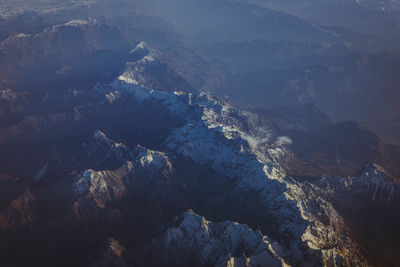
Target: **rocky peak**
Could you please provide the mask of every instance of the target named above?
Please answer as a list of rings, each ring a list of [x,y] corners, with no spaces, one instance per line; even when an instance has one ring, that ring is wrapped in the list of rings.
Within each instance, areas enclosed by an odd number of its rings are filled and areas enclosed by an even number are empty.
[[[389,202],[394,199],[398,199],[400,196],[400,187],[398,183],[395,179],[380,166],[374,163],[372,163],[367,165],[359,171],[357,176],[351,177],[343,177],[333,178],[326,176],[321,177],[321,179],[315,182],[314,186],[318,187],[324,194],[329,195],[333,198],[335,194],[338,199],[345,197],[348,198],[362,198],[373,203],[376,202]]]
[[[124,177],[131,171],[133,167],[131,162],[127,162],[125,165],[121,166],[118,170],[114,171],[95,171],[91,169],[86,170],[80,173],[73,178],[73,189],[76,194],[80,196],[89,195],[97,198],[104,199],[109,199],[120,198],[125,191],[125,187],[121,178]]]
[[[128,148],[125,144],[115,142],[107,137],[101,130],[97,130],[94,135],[91,141],[88,145],[88,157],[89,161],[93,163],[92,165],[96,168],[107,169],[114,169],[119,167],[127,161],[133,160],[134,157]]]
[[[109,147],[113,150],[116,150],[120,149],[127,150],[126,146],[120,143],[117,143],[108,138],[102,131],[98,130],[96,130],[94,134],[93,139],[100,145],[105,145]]]
[[[229,263],[242,261],[246,264],[243,266],[281,266],[285,263],[276,252],[268,237],[263,236],[260,231],[254,231],[247,226],[230,221],[215,223],[211,222],[189,210],[176,219],[176,226],[167,230],[164,239],[166,249],[175,253],[186,253],[189,255],[197,255],[197,259],[200,264],[210,264],[216,266],[230,266]]]
[[[156,173],[162,170],[164,170],[168,172],[171,172],[173,168],[172,164],[168,158],[165,153],[148,149],[140,145],[137,145],[133,152],[134,155],[135,153],[136,160],[136,164],[140,165],[142,167],[148,172],[152,173]]]
[[[120,87],[124,82],[130,84],[130,86],[137,86],[151,90],[169,92],[186,90],[191,90],[192,88],[188,81],[179,74],[169,65],[162,60],[161,54],[163,53],[152,48],[143,42],[140,42],[130,53],[128,61],[125,68],[122,73],[112,85],[114,87]],[[127,86],[122,86],[126,88],[127,90]]]
[[[130,60],[133,61],[144,60],[148,60],[152,61],[154,60],[154,56],[156,56],[157,52],[157,51],[153,49],[144,42],[142,41],[130,52]]]
[[[90,192],[106,192],[107,190],[107,185],[102,176],[97,173],[93,170],[87,170],[82,173],[78,175],[74,178],[73,189],[78,195],[84,195]]]

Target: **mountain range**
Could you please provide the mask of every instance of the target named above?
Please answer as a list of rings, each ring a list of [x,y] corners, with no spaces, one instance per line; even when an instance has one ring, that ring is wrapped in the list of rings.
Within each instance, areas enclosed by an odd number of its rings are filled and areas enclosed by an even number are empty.
[[[337,9],[324,10],[318,1],[282,1],[173,0],[167,1],[77,1],[5,2],[0,4],[0,246],[0,265],[9,266],[356,266],[397,266],[399,259],[400,156],[397,77],[398,53],[387,33],[344,20],[331,24],[316,15],[321,11],[335,17]],[[348,1],[329,0],[335,8],[343,6],[362,17],[386,23],[380,12],[392,14],[385,19],[398,19],[396,2]]]

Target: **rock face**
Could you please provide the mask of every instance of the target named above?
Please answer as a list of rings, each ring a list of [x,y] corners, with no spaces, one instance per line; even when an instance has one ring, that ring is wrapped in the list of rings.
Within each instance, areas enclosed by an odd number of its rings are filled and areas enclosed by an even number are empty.
[[[31,227],[37,218],[38,207],[36,201],[36,197],[32,193],[28,187],[26,190],[15,199],[11,201],[11,206],[0,214],[0,229],[5,230],[11,229],[13,228],[22,227],[26,226]]]
[[[335,265],[342,265],[349,266],[353,264],[364,266],[370,265],[362,254],[362,245],[358,244],[351,239],[352,224],[358,220],[352,213],[358,209],[366,209],[367,206],[372,207],[381,203],[397,203],[399,198],[399,184],[391,177],[379,166],[375,164],[370,164],[360,171],[359,175],[355,177],[339,177],[333,178],[324,176],[310,183],[306,183],[302,184],[298,183],[289,184],[288,196],[298,201],[298,206],[302,214],[302,217],[311,222],[302,237],[311,248],[317,248],[322,249],[324,264],[328,266]],[[348,207],[349,203],[352,203],[352,207]]]
[[[399,197],[399,186],[398,181],[389,175],[381,166],[374,164],[370,164],[361,169],[357,177],[341,177],[334,179],[324,176],[313,183],[319,190],[320,194],[333,199],[336,194],[346,198],[358,198],[363,200],[367,200],[372,203],[388,203]]]
[[[134,156],[128,148],[124,144],[115,142],[109,139],[102,131],[96,130],[96,131],[88,146],[88,159],[92,164],[98,168],[103,168],[112,169],[120,167],[121,162],[132,160]]]
[[[172,164],[168,158],[165,153],[148,149],[142,146],[138,145],[133,152],[136,156],[135,162],[144,169],[150,178],[155,174],[162,172],[166,175],[171,172],[172,172],[173,168]]]

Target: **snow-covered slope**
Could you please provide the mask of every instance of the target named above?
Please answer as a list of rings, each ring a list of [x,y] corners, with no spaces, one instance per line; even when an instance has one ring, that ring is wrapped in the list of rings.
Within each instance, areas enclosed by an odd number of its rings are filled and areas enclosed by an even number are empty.
[[[165,92],[148,89],[143,82],[137,79],[137,69],[130,67],[137,64],[152,64],[151,50],[140,43],[131,56],[137,60],[127,64],[127,69],[111,84],[102,86],[102,90],[116,91],[135,96],[137,102],[143,105],[147,103],[157,103],[168,108],[169,112],[184,122],[184,126],[171,129],[163,146],[169,153],[180,155],[202,165],[210,167],[216,172],[228,177],[234,181],[239,192],[250,192],[262,196],[264,209],[269,212],[280,225],[280,235],[283,240],[291,240],[283,249],[285,257],[292,263],[304,265],[312,265],[321,260],[327,266],[344,263],[348,265],[353,262],[366,265],[366,261],[359,251],[358,246],[348,237],[345,223],[340,213],[335,208],[332,198],[350,197],[359,194],[369,194],[369,199],[373,202],[378,199],[390,200],[398,191],[395,184],[377,167],[371,167],[360,176],[355,178],[334,178],[322,177],[313,183],[303,182],[296,182],[285,174],[279,163],[290,155],[289,145],[293,142],[287,137],[279,136],[266,126],[260,123],[257,116],[249,112],[236,109],[226,102],[205,94],[194,94],[178,92]]]
[[[198,265],[210,265],[222,267],[235,266],[288,266],[278,254],[271,241],[268,237],[264,236],[258,231],[252,231],[248,226],[228,221],[217,223],[211,222],[189,210],[179,217],[176,218],[176,226],[169,228],[163,236],[154,242],[161,242],[164,252],[168,251],[171,255],[159,255],[168,261],[168,257],[174,256],[184,258],[189,254]]]

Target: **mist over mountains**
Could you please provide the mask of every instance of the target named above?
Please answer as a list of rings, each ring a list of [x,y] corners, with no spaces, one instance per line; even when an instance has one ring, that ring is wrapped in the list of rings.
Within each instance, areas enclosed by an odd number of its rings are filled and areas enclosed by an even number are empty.
[[[32,1],[15,0],[0,2],[0,265],[13,266],[397,266],[399,261],[400,141],[400,58],[399,47],[400,6],[396,1],[338,0],[321,1],[229,0],[149,0]]]

